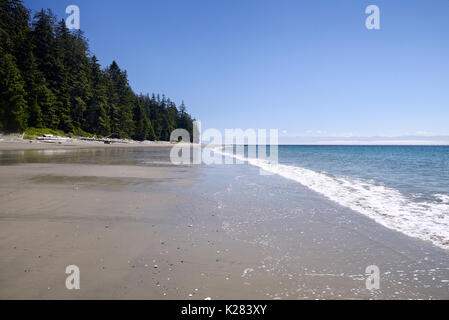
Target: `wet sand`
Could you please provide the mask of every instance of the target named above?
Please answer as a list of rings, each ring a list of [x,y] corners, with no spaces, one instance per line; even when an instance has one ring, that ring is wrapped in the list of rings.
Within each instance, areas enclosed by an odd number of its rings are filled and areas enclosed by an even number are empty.
[[[169,148],[158,146],[132,148],[112,146],[91,148],[80,146],[59,150],[52,145],[44,145],[41,150],[25,150],[0,143],[0,299],[206,299],[359,299],[444,299],[449,297],[449,265],[448,252],[381,226],[355,212],[341,207],[295,183],[276,176],[258,176],[258,169],[246,165],[218,166],[171,166],[167,159]],[[69,265],[78,265],[81,274],[80,290],[67,290],[65,268]],[[379,290],[367,290],[365,270],[368,265],[378,265],[381,273]]]
[[[119,148],[152,147],[165,147],[165,148],[172,145],[168,142],[155,142],[147,141],[139,142],[135,141],[132,143],[116,143],[106,144],[102,142],[79,141],[61,142],[43,142],[35,140],[9,139],[0,139],[0,151],[12,151],[35,150],[72,150],[81,149],[104,148],[114,148],[121,147]]]
[[[112,154],[102,150],[85,150],[84,145],[74,150],[57,150],[50,146],[43,150],[17,150],[15,146],[1,153],[3,163],[0,167],[0,196],[1,202],[0,223],[0,299],[170,299],[205,298],[205,284],[209,296],[232,295],[234,288],[228,285],[227,275],[241,272],[240,268],[229,267],[216,257],[215,243],[231,248],[235,246],[222,230],[219,220],[208,219],[209,232],[199,232],[196,222],[199,217],[194,210],[196,199],[182,191],[202,181],[196,167],[171,166],[167,161],[167,146],[160,157],[161,146],[152,147],[159,156],[151,166],[129,165],[136,161],[119,147],[114,148],[115,163],[97,165],[92,162],[102,162]],[[76,265],[80,268],[81,290],[67,290],[65,286],[65,268],[69,265]],[[243,245],[235,248],[242,263],[251,257],[251,250]]]

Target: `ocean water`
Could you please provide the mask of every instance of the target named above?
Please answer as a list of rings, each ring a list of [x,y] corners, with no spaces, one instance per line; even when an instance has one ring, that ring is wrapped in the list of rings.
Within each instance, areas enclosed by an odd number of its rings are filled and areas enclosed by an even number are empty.
[[[220,150],[215,150],[245,161],[251,165],[303,185],[342,206],[351,209],[372,219],[382,225],[410,236],[431,242],[435,245],[449,250],[449,147],[441,146],[278,146],[278,163],[254,158],[248,159],[248,148],[246,147],[244,156]],[[0,165],[11,165],[21,163],[47,163],[120,164],[145,166],[172,165],[168,160],[170,148],[100,148],[98,149],[63,150],[41,150],[7,151],[0,152]]]
[[[278,146],[278,164],[267,160],[248,158],[248,147],[245,148],[245,156],[220,150],[219,152],[240,160],[246,160],[248,164],[258,167],[271,174],[276,174],[299,183],[337,203],[367,216],[386,227],[423,240],[429,241],[442,248],[449,249],[449,147],[443,146]]]

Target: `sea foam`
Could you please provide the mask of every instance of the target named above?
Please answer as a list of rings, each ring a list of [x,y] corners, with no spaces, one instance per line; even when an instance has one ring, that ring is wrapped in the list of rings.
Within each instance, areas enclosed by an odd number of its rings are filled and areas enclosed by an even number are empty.
[[[333,176],[323,172],[318,172],[300,167],[275,163],[260,159],[246,158],[241,155],[232,154],[216,149],[217,153],[237,159],[241,161],[246,161],[251,165],[258,167],[266,171],[297,182],[341,205],[363,214],[386,227],[403,233],[409,236],[432,242],[435,245],[445,249],[449,249],[449,204],[446,197],[440,197],[442,202],[416,201],[397,190],[374,182],[355,178]]]

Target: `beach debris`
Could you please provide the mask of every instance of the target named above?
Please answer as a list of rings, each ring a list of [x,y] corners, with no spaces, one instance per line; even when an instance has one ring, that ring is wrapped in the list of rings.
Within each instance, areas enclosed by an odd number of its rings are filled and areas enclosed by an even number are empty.
[[[254,271],[254,269],[250,268],[246,268],[243,272],[241,276],[242,277],[244,277],[249,273]]]
[[[42,136],[37,138],[36,140],[40,141],[38,142],[53,143],[70,142],[74,140],[66,137],[54,136],[50,134],[45,134]]]
[[[44,134],[41,136],[36,138],[36,142],[41,143],[50,143],[54,144],[71,143],[81,143],[112,144],[139,144],[143,145],[166,144],[170,144],[170,142],[138,141],[127,139],[115,139],[107,137],[103,138],[91,137],[72,137],[74,138],[67,137],[57,136],[50,134]],[[28,140],[28,139],[24,139],[24,135],[6,140],[15,140],[19,141]],[[4,141],[6,139],[0,139],[0,141]],[[29,144],[34,141],[29,140]]]
[[[203,300],[212,300],[211,297],[207,297]]]
[[[154,265],[154,268],[158,268],[158,265]]]

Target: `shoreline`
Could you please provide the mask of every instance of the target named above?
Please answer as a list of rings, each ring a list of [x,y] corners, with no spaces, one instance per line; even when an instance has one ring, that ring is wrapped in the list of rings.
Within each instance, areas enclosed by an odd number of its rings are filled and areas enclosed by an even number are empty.
[[[83,144],[67,148],[78,151],[35,155],[26,153],[0,165],[1,233],[0,294],[1,299],[192,299],[382,299],[448,299],[449,259],[447,252],[428,243],[385,228],[364,216],[328,200],[295,182],[276,176],[259,176],[258,168],[247,165],[175,166],[166,161],[167,149],[158,146],[133,145],[92,145],[90,149]],[[79,266],[81,275],[81,290],[65,289],[65,267],[73,264]],[[381,290],[367,291],[365,268],[370,265],[378,265],[381,271]],[[54,144],[38,144],[43,151],[56,149]],[[13,151],[25,144],[19,143],[8,149]]]
[[[0,151],[10,151],[33,150],[58,149],[69,149],[92,148],[105,148],[128,147],[170,147],[174,145],[170,142],[161,142],[145,141],[141,142],[137,141],[123,142],[124,143],[117,142],[109,144],[106,144],[102,142],[87,141],[81,140],[76,140],[68,142],[46,142],[35,140],[0,140]]]
[[[57,141],[53,142],[34,140],[26,140],[19,138],[8,138],[6,139],[0,135],[0,151],[40,150],[51,149],[70,149],[93,148],[142,147],[171,147],[177,144],[176,143],[165,141],[145,141],[127,140],[115,141],[109,144],[102,142],[94,141],[90,141],[82,139],[72,139],[69,141]],[[370,146],[375,147],[429,147],[447,147],[449,144],[314,144],[279,144],[276,146],[293,146],[316,147],[326,147],[330,146],[341,147],[366,147]],[[202,147],[222,147],[227,145],[197,144],[189,143],[192,145],[198,145]]]

